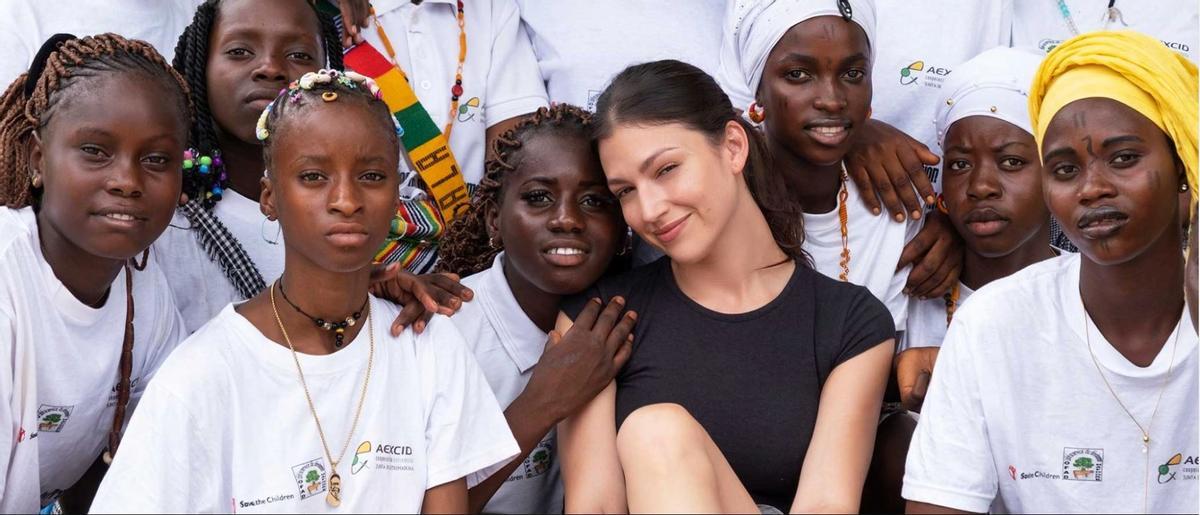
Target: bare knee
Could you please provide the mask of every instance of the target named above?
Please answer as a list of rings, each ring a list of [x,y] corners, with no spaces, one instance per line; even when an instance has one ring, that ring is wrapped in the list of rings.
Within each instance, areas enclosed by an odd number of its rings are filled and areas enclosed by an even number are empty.
[[[703,430],[687,410],[678,404],[668,403],[661,403],[641,407],[630,414],[625,420],[618,431],[617,440],[618,453],[624,467],[640,465],[659,466],[672,468],[697,458],[704,458],[705,454],[701,439]]]

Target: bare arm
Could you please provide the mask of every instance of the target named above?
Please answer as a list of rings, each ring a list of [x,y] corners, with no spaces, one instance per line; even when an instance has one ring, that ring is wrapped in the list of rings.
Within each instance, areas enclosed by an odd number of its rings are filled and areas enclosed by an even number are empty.
[[[615,404],[616,394],[616,382],[611,382],[606,388],[576,414],[560,423],[558,432],[562,477],[565,495],[565,513],[628,513],[623,475],[616,448]],[[566,315],[560,313],[556,328],[561,333],[565,333],[573,324]]]
[[[864,483],[870,462],[884,389],[889,375],[895,340],[889,339],[839,365],[832,371],[823,388],[813,436],[804,460],[796,496],[790,513],[858,513]]]
[[[468,508],[466,481],[464,477],[426,490],[421,510],[423,514],[457,514],[466,513]]]

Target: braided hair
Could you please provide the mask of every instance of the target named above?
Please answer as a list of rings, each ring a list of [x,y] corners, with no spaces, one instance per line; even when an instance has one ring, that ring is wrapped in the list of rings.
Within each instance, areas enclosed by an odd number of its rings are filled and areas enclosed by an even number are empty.
[[[197,8],[192,22],[183,32],[177,43],[173,65],[186,79],[191,89],[191,99],[197,110],[190,133],[189,146],[197,150],[199,155],[210,156],[219,151],[216,134],[217,127],[208,102],[207,75],[210,36],[218,14],[221,0],[207,0]],[[183,191],[190,198],[199,200],[205,208],[210,208],[221,199],[221,191],[226,187],[227,179],[222,179],[218,173],[204,174],[193,168],[184,171]],[[341,41],[337,27],[333,18],[308,1],[318,18],[326,57],[326,68],[343,70]]]
[[[439,247],[439,257],[437,271],[455,273],[463,277],[477,273],[490,267],[495,257],[502,249],[492,246],[486,227],[486,212],[489,204],[499,204],[504,184],[509,172],[521,166],[524,143],[539,134],[552,133],[589,140],[592,122],[592,114],[576,106],[565,104],[557,104],[549,108],[541,108],[523,119],[496,139],[493,147],[494,155],[485,165],[485,174],[475,191],[469,209],[449,225]]]
[[[192,109],[186,82],[150,44],[137,40],[131,40],[115,34],[108,33],[63,41],[48,57],[31,93],[27,95],[25,89],[29,72],[21,74],[0,96],[0,204],[15,209],[37,204],[37,194],[31,182],[29,157],[31,140],[35,131],[45,126],[66,97],[87,88],[77,86],[92,78],[118,73],[133,73],[160,82],[173,97],[168,105],[177,109],[185,124],[190,120]]]

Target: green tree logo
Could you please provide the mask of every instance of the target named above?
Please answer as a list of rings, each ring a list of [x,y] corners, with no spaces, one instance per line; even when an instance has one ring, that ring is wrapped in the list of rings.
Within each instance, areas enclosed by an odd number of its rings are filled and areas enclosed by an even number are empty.
[[[1083,469],[1090,469],[1094,467],[1094,460],[1090,457],[1083,456],[1076,459],[1073,464],[1076,468]]]
[[[62,413],[49,413],[42,418],[40,430],[49,431],[58,426],[63,419]]]
[[[308,471],[305,476],[305,480],[309,483],[308,490],[313,493],[318,487],[318,481],[320,476],[317,470],[314,468]]]

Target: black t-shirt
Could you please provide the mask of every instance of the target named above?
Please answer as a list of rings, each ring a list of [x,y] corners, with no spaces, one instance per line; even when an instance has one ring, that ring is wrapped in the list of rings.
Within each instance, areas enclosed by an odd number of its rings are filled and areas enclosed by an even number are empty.
[[[668,257],[618,276],[605,279],[590,290],[565,302],[563,311],[573,319],[590,298],[621,296],[638,315],[631,358],[617,377],[616,426],[637,408],[656,403],[679,403],[705,428],[756,502],[787,510],[791,505],[816,420],[821,389],[830,372],[841,363],[894,336],[894,324],[887,308],[863,287],[831,279],[799,264],[780,296],[758,309],[743,314],[722,314],[703,307],[686,296],[676,285]]]

